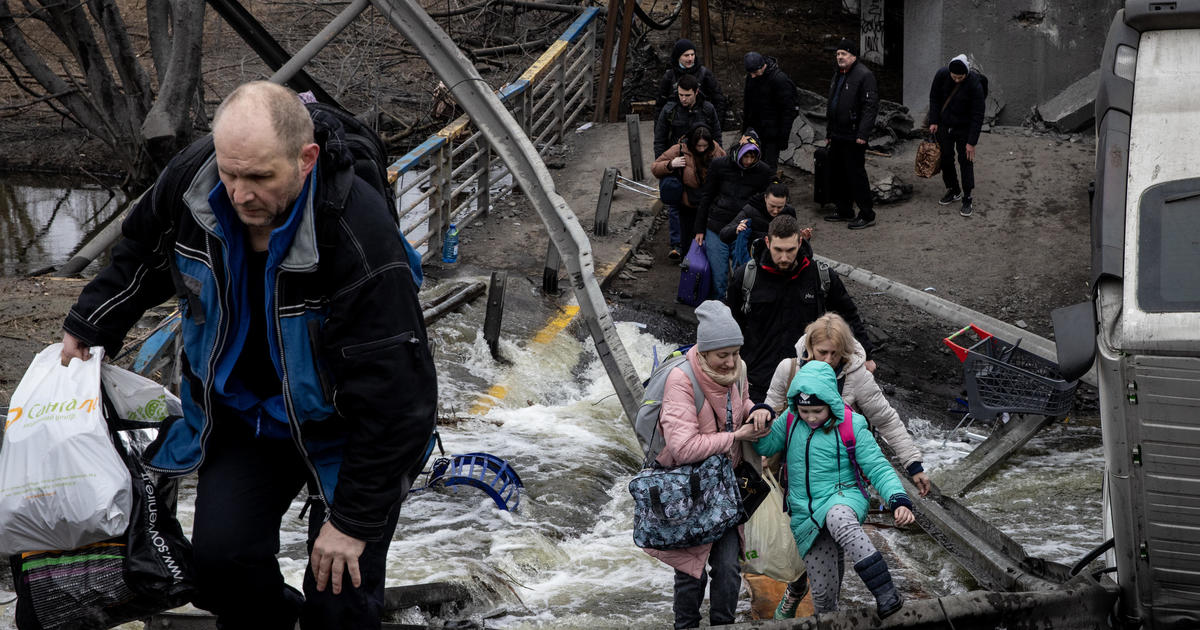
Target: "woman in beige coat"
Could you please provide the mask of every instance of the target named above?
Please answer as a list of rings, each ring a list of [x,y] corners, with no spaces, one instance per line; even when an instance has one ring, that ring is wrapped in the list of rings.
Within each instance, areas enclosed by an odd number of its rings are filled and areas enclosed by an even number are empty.
[[[844,402],[863,415],[871,427],[895,452],[923,496],[927,495],[931,487],[928,475],[923,471],[922,454],[916,446],[897,412],[890,404],[876,382],[872,373],[865,367],[866,357],[864,348],[854,337],[850,327],[839,314],[828,312],[810,324],[795,346],[797,358],[784,359],[777,366],[765,399],[766,404],[777,410],[787,410],[786,392],[799,366],[810,360],[822,361],[834,368]],[[803,576],[789,586],[776,611],[776,618],[792,618],[797,606],[807,590],[807,579]]]

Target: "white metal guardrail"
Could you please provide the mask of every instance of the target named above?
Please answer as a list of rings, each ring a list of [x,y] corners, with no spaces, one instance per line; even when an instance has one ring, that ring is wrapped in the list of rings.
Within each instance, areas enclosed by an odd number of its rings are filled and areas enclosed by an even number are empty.
[[[461,231],[513,188],[513,180],[506,167],[485,137],[465,114],[389,166],[389,181],[396,188],[397,209],[405,236],[414,247],[424,248],[423,259],[428,260],[440,252],[442,240],[452,222]],[[566,132],[593,103],[593,81],[598,8],[587,8],[563,33],[518,79],[503,87],[497,94],[541,155],[564,138]]]

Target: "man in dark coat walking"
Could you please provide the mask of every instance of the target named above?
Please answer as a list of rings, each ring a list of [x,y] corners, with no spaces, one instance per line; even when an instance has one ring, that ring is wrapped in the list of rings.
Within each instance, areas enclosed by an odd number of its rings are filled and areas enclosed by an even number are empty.
[[[752,263],[756,265],[747,296],[747,264],[736,269],[725,300],[742,330],[744,341],[740,353],[747,366],[750,399],[756,403],[764,400],[779,361],[795,356],[795,345],[810,323],[829,311],[838,312],[847,322],[870,358],[874,350],[856,306],[836,273],[830,268],[828,289],[823,291],[821,276],[806,237],[811,232],[801,229],[795,217],[781,214],[771,221],[766,238],[752,245]]]
[[[827,129],[826,136],[831,174],[831,188],[838,213],[824,217],[828,221],[849,221],[849,229],[862,229],[876,224],[870,185],[865,168],[865,154],[870,134],[875,125],[879,99],[874,74],[858,61],[858,44],[848,39],[843,39],[837,44],[836,59],[838,68],[832,80],[827,108]],[[852,203],[857,203],[860,213],[855,217]]]
[[[680,79],[676,89],[677,100],[668,102],[656,120],[654,131],[654,154],[656,158],[666,151],[671,145],[681,141],[694,126],[701,125],[709,128],[718,143],[721,133],[719,117],[712,104],[698,101],[698,81],[693,75],[684,75]]]
[[[779,168],[778,160],[781,151],[787,148],[793,123],[798,114],[798,108],[795,84],[779,67],[775,57],[765,57],[756,51],[745,54],[744,65],[747,73],[744,89],[744,101],[743,128],[756,130],[763,153],[762,160],[775,170]]]
[[[697,97],[698,102],[708,102],[712,104],[718,115],[722,116],[725,100],[715,76],[710,69],[699,63],[694,45],[689,39],[679,39],[674,46],[671,55],[671,65],[660,80],[656,97],[656,112],[660,112],[665,105],[676,98],[676,86],[683,75],[691,75],[697,78],[700,88]]]
[[[930,133],[935,135],[941,150],[941,171],[947,191],[939,202],[943,206],[962,199],[960,214],[966,218],[973,213],[972,192],[974,185],[973,163],[984,117],[986,92],[984,80],[978,72],[972,72],[966,54],[959,54],[947,66],[937,70],[931,87],[928,118]],[[961,187],[955,170],[954,161],[955,151],[962,171]]]

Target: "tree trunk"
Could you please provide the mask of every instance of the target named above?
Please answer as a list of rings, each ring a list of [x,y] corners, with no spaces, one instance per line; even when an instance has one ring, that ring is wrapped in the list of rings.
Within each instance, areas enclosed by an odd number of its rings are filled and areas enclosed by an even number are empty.
[[[192,0],[171,0],[169,9],[171,33],[168,50],[164,51],[165,68],[160,68],[160,82],[158,96],[142,124],[140,132],[154,164],[159,167],[164,166],[171,157],[190,142],[194,131],[189,112],[200,82],[200,67],[205,3]],[[151,0],[147,6],[148,16],[158,10],[151,5],[162,4],[167,0]]]
[[[205,2],[195,0],[147,0],[147,15],[155,75],[159,82],[159,93],[156,99],[149,71],[143,66],[115,0],[89,0],[65,2],[61,0],[0,0],[0,39],[40,86],[67,110],[73,120],[112,148],[121,168],[129,174],[129,185],[136,188],[151,183],[161,165],[192,138],[193,126],[188,113],[198,88]],[[69,59],[45,57],[30,45],[20,23],[35,19],[44,23],[69,52]],[[22,15],[14,15],[11,5],[15,3],[27,12]]]

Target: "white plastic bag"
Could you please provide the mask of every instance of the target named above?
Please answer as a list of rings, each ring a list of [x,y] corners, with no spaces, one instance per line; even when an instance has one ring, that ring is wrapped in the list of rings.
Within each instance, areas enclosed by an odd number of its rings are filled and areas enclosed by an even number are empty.
[[[146,377],[110,364],[103,364],[101,378],[110,402],[120,418],[127,420],[150,422],[159,422],[171,415],[182,416],[182,410],[179,398],[170,393],[164,386]]]
[[[50,345],[35,357],[11,398],[0,455],[0,553],[9,554],[40,550],[69,550],[122,534],[127,528],[131,503],[131,479],[127,468],[114,449],[101,409],[100,376],[103,348],[92,348],[90,361],[72,360],[69,366],[60,365],[61,344]]]
[[[761,574],[779,581],[792,583],[804,573],[805,566],[798,552],[794,536],[790,528],[790,516],[782,510],[784,494],[770,470],[764,469],[762,477],[770,487],[768,496],[747,522],[744,529],[745,545],[742,561],[742,572]]]

